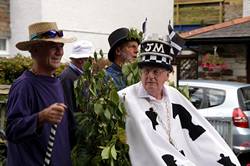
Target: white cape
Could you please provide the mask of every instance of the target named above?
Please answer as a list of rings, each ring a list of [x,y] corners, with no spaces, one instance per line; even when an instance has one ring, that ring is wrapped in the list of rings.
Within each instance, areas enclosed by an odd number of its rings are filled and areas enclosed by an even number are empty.
[[[127,142],[129,145],[129,155],[133,166],[202,166],[241,166],[237,158],[229,147],[222,138],[206,119],[199,114],[194,106],[178,91],[174,88],[167,86],[165,86],[169,102],[171,106],[169,107],[172,114],[170,121],[171,130],[170,135],[174,142],[175,147],[168,141],[168,137],[163,127],[157,123],[158,119],[156,119],[155,125],[153,122],[146,114],[152,106],[150,104],[146,99],[138,96],[138,89],[143,86],[141,83],[137,83],[118,92],[120,98],[124,103],[127,112],[126,127]]]

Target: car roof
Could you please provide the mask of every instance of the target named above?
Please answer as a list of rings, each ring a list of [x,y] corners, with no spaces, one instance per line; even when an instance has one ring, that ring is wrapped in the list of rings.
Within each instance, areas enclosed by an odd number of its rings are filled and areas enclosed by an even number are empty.
[[[208,80],[179,80],[179,85],[188,85],[197,86],[208,87],[212,87],[216,89],[217,88],[238,88],[250,86],[250,84],[243,83],[230,81],[224,81]]]

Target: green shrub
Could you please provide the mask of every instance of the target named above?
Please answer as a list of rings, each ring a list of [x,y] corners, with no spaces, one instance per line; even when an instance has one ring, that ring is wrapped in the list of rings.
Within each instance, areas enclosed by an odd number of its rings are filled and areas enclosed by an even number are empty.
[[[25,57],[19,54],[16,57],[12,58],[2,58],[0,62],[0,84],[9,84],[13,83],[14,80],[21,75],[23,71],[30,68],[32,64],[32,59],[28,57]]]
[[[122,103],[119,100],[116,88],[112,80],[104,81],[105,74],[103,68],[99,71],[93,70],[94,66],[102,66],[104,60],[101,58],[93,64],[91,60],[84,65],[84,72],[81,78],[76,83],[75,94],[76,92],[76,100],[78,105],[82,111],[76,114],[77,128],[77,143],[72,152],[73,165],[78,166],[113,166],[117,165],[122,166],[130,166],[128,154],[128,145],[126,144],[125,131],[125,110]],[[86,92],[86,90],[89,90],[87,94],[82,92]]]
[[[14,80],[18,78],[25,70],[30,69],[33,63],[31,58],[29,57],[23,56],[20,54],[18,54],[18,55],[12,58],[0,58],[0,84],[12,84]],[[56,75],[59,75],[64,69],[66,65],[67,64],[62,64],[56,71]]]

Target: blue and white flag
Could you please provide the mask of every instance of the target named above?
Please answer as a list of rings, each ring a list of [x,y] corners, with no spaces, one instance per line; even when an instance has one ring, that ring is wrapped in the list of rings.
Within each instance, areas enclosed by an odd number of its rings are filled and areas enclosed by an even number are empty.
[[[169,34],[170,44],[172,48],[171,51],[175,56],[179,54],[185,44],[185,43],[184,39],[177,34],[173,29],[170,23],[169,22],[168,28]]]

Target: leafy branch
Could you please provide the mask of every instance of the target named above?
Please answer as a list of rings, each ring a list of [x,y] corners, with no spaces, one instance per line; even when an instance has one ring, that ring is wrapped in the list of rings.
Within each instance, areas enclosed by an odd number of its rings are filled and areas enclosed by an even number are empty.
[[[79,166],[77,165],[85,166],[83,165],[94,166],[104,166],[108,165],[111,166],[115,165],[124,166],[131,166],[128,155],[128,145],[126,144],[125,131],[125,117],[126,115],[124,107],[119,99],[116,88],[112,80],[106,80],[104,71],[102,70],[95,73],[92,71],[93,65],[92,59],[84,65],[84,74],[76,83],[75,89],[76,99],[78,105],[81,111],[76,114],[77,128],[77,144],[74,148],[72,153],[73,165]],[[96,59],[96,63],[98,63],[101,59]]]
[[[140,30],[138,33],[138,30],[134,28],[130,28],[129,31],[128,35],[127,40],[136,40],[140,42],[142,41],[142,38],[143,34]]]

